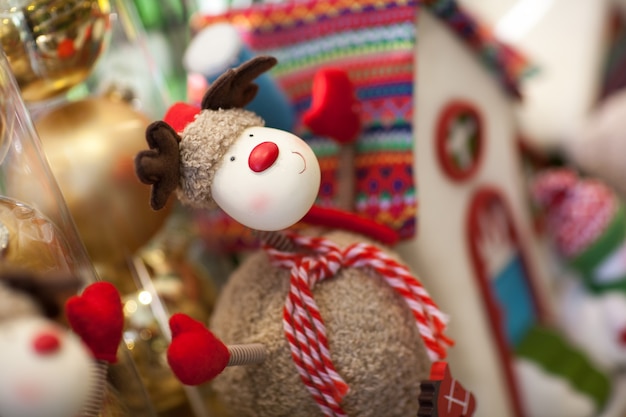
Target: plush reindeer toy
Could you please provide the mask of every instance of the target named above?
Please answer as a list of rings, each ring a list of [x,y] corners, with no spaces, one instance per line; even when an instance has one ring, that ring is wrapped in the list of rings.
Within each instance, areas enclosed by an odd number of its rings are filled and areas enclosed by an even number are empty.
[[[368,237],[358,231],[382,231],[380,225],[346,214],[312,208],[321,182],[318,161],[306,143],[291,133],[265,127],[257,115],[243,109],[257,91],[252,81],[276,63],[274,57],[257,57],[222,75],[207,91],[200,110],[186,105],[175,105],[163,121],[156,122],[147,129],[147,140],[151,149],[137,154],[136,169],[140,180],[153,186],[151,205],[158,210],[175,190],[183,203],[196,207],[219,207],[236,220],[268,237],[263,248],[247,258],[229,278],[220,296],[209,327],[177,313],[170,320],[173,338],[168,354],[169,365],[184,384],[199,384],[211,379],[232,417],[295,416],[370,416],[403,417],[415,415],[421,406],[424,416],[472,414],[433,414],[436,397],[432,390],[419,400],[420,384],[429,380],[432,363],[444,357],[448,341],[443,334],[446,320],[420,283],[389,249],[376,240],[386,233]],[[297,234],[284,230],[296,222],[325,216],[331,223],[352,226],[353,231],[312,227]]]
[[[42,276],[29,272],[3,269],[0,273],[0,351],[0,414],[4,417],[90,417],[103,416],[103,401],[107,395],[106,376],[108,363],[116,361],[117,348],[122,338],[123,319],[121,302],[116,289],[109,283],[96,283],[88,286],[81,296],[74,295],[68,299],[65,311],[74,333],[63,327],[58,316],[63,310],[59,304],[69,294],[75,293],[81,282],[70,275],[50,275]]]

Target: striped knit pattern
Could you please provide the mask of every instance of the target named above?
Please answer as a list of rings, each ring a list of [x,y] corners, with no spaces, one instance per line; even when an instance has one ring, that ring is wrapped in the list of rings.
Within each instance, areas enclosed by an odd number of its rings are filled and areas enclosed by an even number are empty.
[[[291,350],[294,363],[303,382],[325,416],[346,416],[341,406],[342,399],[349,392],[349,386],[338,373],[334,366],[329,349],[328,337],[323,319],[313,297],[313,287],[320,281],[333,278],[341,268],[365,268],[374,272],[384,279],[402,298],[412,313],[431,360],[435,361],[445,357],[447,346],[453,343],[443,335],[447,320],[418,280],[409,272],[408,268],[390,257],[375,246],[364,243],[356,243],[343,249],[326,238],[295,235],[290,233],[286,235],[302,250],[298,252],[282,252],[272,248],[265,248],[275,265],[290,270],[290,287],[283,312],[283,327]]]
[[[565,169],[553,169],[538,175],[533,185],[533,195],[535,199],[546,211],[547,228],[559,252],[567,258],[573,258],[581,254],[596,242],[607,230],[618,210],[618,202],[612,190],[598,180],[578,178],[572,171]]]
[[[453,0],[423,0],[424,6],[445,22],[477,55],[485,66],[497,79],[507,92],[516,97],[520,98],[519,84],[521,80],[535,72],[537,68],[530,64],[528,60],[516,50],[496,39],[491,29],[480,23]]]
[[[234,9],[222,15],[197,16],[192,25],[195,30],[220,21],[228,21],[238,26],[246,43],[254,53],[274,55],[280,61],[271,73],[294,105],[299,122],[295,128],[295,133],[307,141],[318,157],[322,171],[322,180],[318,204],[326,206],[337,206],[337,185],[338,145],[328,138],[314,136],[301,122],[301,114],[311,106],[311,91],[313,76],[321,68],[335,66],[347,71],[361,105],[362,132],[356,143],[355,169],[356,173],[355,211],[397,230],[402,238],[414,236],[417,213],[417,200],[413,174],[413,76],[416,23],[418,0],[310,0],[258,5],[244,9]]]

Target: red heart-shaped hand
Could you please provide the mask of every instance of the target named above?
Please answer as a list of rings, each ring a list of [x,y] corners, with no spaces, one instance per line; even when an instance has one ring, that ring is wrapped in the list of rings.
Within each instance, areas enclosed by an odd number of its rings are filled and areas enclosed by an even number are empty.
[[[71,297],[66,303],[66,315],[71,326],[75,333],[79,335],[92,352],[95,358],[112,363],[117,362],[117,350],[122,338],[124,322],[121,299],[117,290],[110,282],[98,282],[90,285],[84,290],[82,294]]]
[[[330,68],[318,70],[314,77],[312,88],[312,102],[311,107],[303,116],[303,122],[315,134],[329,137],[340,143],[349,143],[355,140],[361,128],[359,103],[356,99],[354,88],[345,70]]]
[[[230,353],[225,345],[201,323],[183,314],[177,313],[170,318],[170,326],[172,333],[172,340],[167,352],[167,360],[173,372],[182,383],[188,385],[198,385],[212,379],[221,373],[227,365],[230,357]]]

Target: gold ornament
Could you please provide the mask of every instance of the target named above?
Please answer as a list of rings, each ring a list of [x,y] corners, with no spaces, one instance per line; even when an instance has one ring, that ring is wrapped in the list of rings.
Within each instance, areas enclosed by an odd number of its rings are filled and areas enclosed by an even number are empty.
[[[76,265],[70,254],[69,246],[56,226],[38,212],[29,206],[6,197],[0,196],[0,239],[2,243],[0,258],[3,264],[9,264],[16,267],[44,274],[52,272],[77,274]]]
[[[30,102],[45,100],[61,94],[86,79],[103,48],[109,24],[110,5],[108,0],[25,0],[21,2],[10,2],[12,6],[0,6],[0,44],[5,52],[13,72],[21,89],[24,100]]]
[[[187,244],[169,246],[172,242],[160,241],[158,245],[153,245],[140,251],[140,260],[150,277],[152,292],[142,290],[127,295],[123,300],[126,322],[124,341],[131,354],[148,393],[156,410],[161,416],[192,415],[184,388],[172,372],[166,360],[168,341],[162,327],[168,325],[158,320],[158,312],[162,309],[170,313],[184,313],[202,322],[207,322],[216,298],[216,289],[211,278],[204,269],[190,259],[187,250]],[[153,294],[159,298],[154,300]]]
[[[149,122],[146,116],[136,111],[126,102],[105,97],[96,97],[61,105],[34,122],[43,145],[43,149],[85,246],[97,269],[107,274],[101,278],[118,283],[118,279],[126,279],[114,275],[128,273],[127,263],[129,258],[137,249],[146,244],[161,227],[169,214],[169,210],[153,211],[149,205],[149,189],[136,178],[134,171],[134,156],[145,147],[145,130]]]

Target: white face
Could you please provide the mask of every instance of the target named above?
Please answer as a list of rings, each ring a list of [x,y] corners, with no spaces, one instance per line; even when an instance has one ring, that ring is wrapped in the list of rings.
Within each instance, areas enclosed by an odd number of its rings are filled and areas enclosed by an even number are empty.
[[[54,323],[43,318],[26,317],[0,323],[0,405],[0,415],[4,417],[71,417],[77,415],[84,403],[86,396],[93,387],[92,372],[93,360],[81,341],[73,334],[61,328]]]
[[[215,201],[226,213],[245,226],[262,231],[272,231],[284,229],[298,222],[312,206],[318,194],[320,183],[320,168],[316,157],[310,147],[302,140],[293,134],[277,129],[261,127],[253,127],[245,130],[226,153],[214,178],[212,189],[212,194]]]

